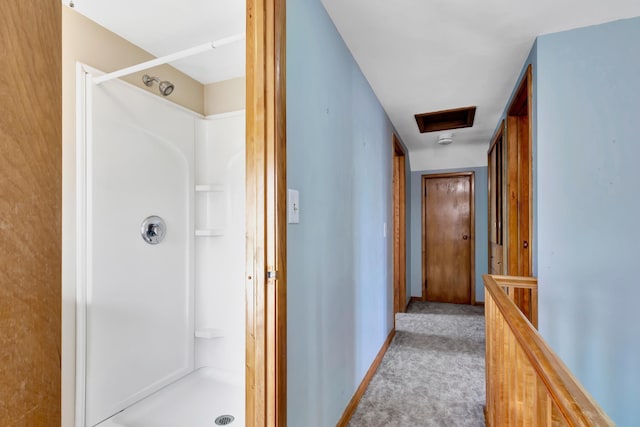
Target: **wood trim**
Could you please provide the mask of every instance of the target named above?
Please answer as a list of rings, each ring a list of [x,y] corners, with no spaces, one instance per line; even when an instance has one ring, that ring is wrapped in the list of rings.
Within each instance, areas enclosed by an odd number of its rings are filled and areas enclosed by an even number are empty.
[[[409,301],[406,306],[405,311],[406,313],[408,310],[409,305],[413,302],[423,302],[423,301],[422,297],[411,296]]]
[[[513,302],[500,287],[500,276],[483,275],[487,301],[485,308],[487,340],[487,425],[509,425],[516,424],[545,426],[558,425],[583,426],[614,426],[613,422],[598,405],[544,340]]]
[[[471,171],[463,172],[439,173],[422,175],[421,180],[421,191],[422,209],[421,213],[422,229],[422,249],[421,253],[422,281],[422,291],[421,302],[427,302],[426,277],[426,266],[424,261],[426,257],[426,197],[424,197],[427,179],[467,176],[470,176],[470,231],[471,235],[470,250],[470,286],[471,290],[470,299],[470,305],[475,303],[475,208],[475,172]]]
[[[503,136],[504,131],[505,127],[505,120],[503,119],[500,124],[498,128],[495,132],[491,140],[490,146],[488,150],[487,149],[487,153],[490,153],[499,139]]]
[[[537,289],[538,285],[537,279],[530,277],[513,276],[503,275],[490,275],[496,282],[500,286],[516,286],[521,288],[532,289]]]
[[[507,115],[517,116],[530,115],[530,108],[531,103],[526,100],[530,99],[532,94],[532,66],[530,63],[518,84],[518,88],[507,110],[508,111]]]
[[[360,384],[353,396],[346,407],[341,417],[335,427],[346,427],[357,407],[362,397],[370,383],[391,343],[395,335],[395,329],[392,329],[389,334]]]
[[[405,314],[408,310],[408,308],[411,303],[412,302],[414,297],[411,297],[408,301],[404,308],[403,314],[404,312]]]
[[[286,43],[286,0],[276,0],[274,4],[274,15],[275,48],[274,70],[276,83],[275,96],[275,109],[274,113],[276,125],[274,170],[272,174],[268,174],[268,179],[275,179],[274,209],[276,213],[276,252],[275,267],[278,272],[276,302],[276,330],[275,338],[277,346],[275,354],[276,376],[275,391],[275,418],[274,425],[280,427],[286,427],[287,421],[287,287],[287,223],[286,216],[287,212],[286,159]]]
[[[476,286],[475,263],[475,240],[476,235],[475,224],[475,173],[471,171],[470,180],[470,231],[471,235],[470,242],[470,304],[475,306],[476,298],[476,294],[475,290]]]
[[[394,133],[392,136],[393,150],[394,154],[401,156],[406,156],[406,152],[404,148],[396,134]]]
[[[503,118],[491,141],[490,147],[487,153],[488,175],[487,185],[489,202],[487,215],[488,237],[487,243],[488,249],[488,270],[490,274],[493,268],[492,259],[493,254],[492,239],[492,215],[491,217],[492,201],[491,196],[494,192],[498,200],[498,193],[501,199],[496,201],[496,219],[498,223],[496,229],[497,245],[501,247],[501,253],[502,259],[501,264],[501,272],[505,272],[504,263],[504,256],[505,246],[504,244],[507,240],[505,236],[507,227],[504,226],[506,207],[506,191],[504,167],[505,163],[505,148],[506,122]],[[496,179],[496,189],[491,188],[492,176],[492,166],[491,155],[499,140],[501,140],[501,145],[500,152],[496,154],[496,162],[500,167],[499,175],[500,179]],[[497,157],[499,153],[501,158]],[[501,202],[499,206],[497,202]]]
[[[532,66],[530,63],[526,71],[527,79],[527,100],[528,122],[527,135],[528,133],[528,158],[527,162],[528,170],[528,212],[529,210],[528,219],[529,249],[528,252],[528,267],[525,273],[527,275],[533,275],[533,258],[534,242],[533,215],[533,118],[533,83]]]
[[[533,188],[532,171],[533,127],[532,104],[533,91],[532,86],[532,65],[529,64],[520,81],[516,92],[507,110],[507,139],[506,143],[507,155],[506,163],[507,171],[506,175],[507,181],[507,224],[505,244],[507,266],[506,273],[527,276],[532,273],[533,245]],[[525,168],[526,177],[522,180],[522,168]],[[523,249],[523,243],[526,239],[529,248]]]
[[[492,279],[503,289],[514,303],[533,325],[537,330],[538,324],[538,282],[536,278],[532,277],[507,276],[501,275],[491,275]]]
[[[0,37],[3,47],[0,56],[0,94],[0,208],[0,267],[0,402],[0,426],[53,426],[61,424],[61,284],[62,114],[61,1],[4,2],[0,19]]]
[[[246,174],[247,250],[246,307],[246,424],[254,426],[286,426],[286,92],[286,17],[285,0],[247,0],[246,85]],[[273,272],[275,277],[267,278],[267,272]]]
[[[396,135],[392,135],[392,178],[393,188],[392,201],[393,223],[393,273],[394,295],[394,314],[406,311],[406,171],[405,152]]]
[[[517,151],[517,123],[515,123],[513,117],[507,117],[507,123],[506,160],[507,170],[505,175],[507,191],[506,227],[505,252],[503,260],[506,260],[506,272],[509,274],[518,274],[518,248],[520,247],[518,229],[518,173],[517,166],[518,162]]]
[[[421,206],[421,245],[422,243],[421,252],[421,268],[422,272],[421,277],[421,301],[426,303],[427,297],[427,288],[426,281],[427,277],[425,259],[426,261],[426,242],[427,238],[426,231],[427,227],[426,220],[426,199],[425,195],[426,189],[426,184],[425,175],[422,175],[421,180],[421,188],[420,192]]]

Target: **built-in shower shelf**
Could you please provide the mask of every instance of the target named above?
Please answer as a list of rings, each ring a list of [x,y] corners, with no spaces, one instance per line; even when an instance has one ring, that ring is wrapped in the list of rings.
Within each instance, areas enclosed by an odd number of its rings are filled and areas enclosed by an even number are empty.
[[[223,185],[215,184],[199,184],[195,186],[195,191],[198,192],[222,192],[224,191],[224,187]]]
[[[196,229],[195,232],[195,236],[200,237],[216,237],[223,236],[224,234],[224,230],[222,229]]]
[[[212,328],[205,328],[203,329],[199,329],[195,330],[195,337],[198,338],[207,339],[220,338],[224,336],[223,330],[222,329]]]

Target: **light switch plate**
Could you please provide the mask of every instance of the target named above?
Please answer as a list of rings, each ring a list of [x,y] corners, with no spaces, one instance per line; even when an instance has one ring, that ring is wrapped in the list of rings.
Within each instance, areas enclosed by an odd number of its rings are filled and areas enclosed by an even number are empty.
[[[300,209],[299,200],[299,192],[296,190],[288,189],[288,223],[293,224],[299,223],[299,213]]]

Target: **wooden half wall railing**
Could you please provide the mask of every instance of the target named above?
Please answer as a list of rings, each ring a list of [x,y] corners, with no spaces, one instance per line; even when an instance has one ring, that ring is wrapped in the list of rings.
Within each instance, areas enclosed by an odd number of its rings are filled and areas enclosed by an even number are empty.
[[[566,366],[551,349],[536,330],[537,320],[537,278],[484,275],[485,291],[486,351],[486,425],[491,427],[514,426],[611,426],[615,425],[575,378]]]

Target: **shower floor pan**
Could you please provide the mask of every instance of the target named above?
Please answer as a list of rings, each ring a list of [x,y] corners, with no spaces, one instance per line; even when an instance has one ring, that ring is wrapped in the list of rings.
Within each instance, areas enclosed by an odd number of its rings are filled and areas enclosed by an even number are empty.
[[[206,367],[199,369],[131,406],[101,423],[96,427],[175,427],[179,426],[198,427],[216,427],[215,420],[221,416],[231,415],[235,418],[231,423],[223,424],[232,427],[245,427],[244,384],[239,384],[238,377],[234,378],[213,368]]]

